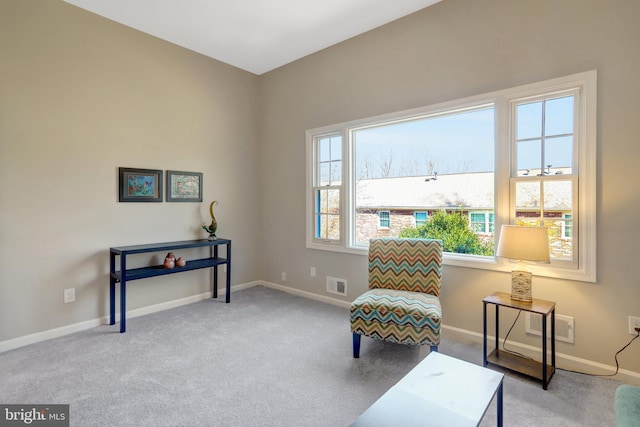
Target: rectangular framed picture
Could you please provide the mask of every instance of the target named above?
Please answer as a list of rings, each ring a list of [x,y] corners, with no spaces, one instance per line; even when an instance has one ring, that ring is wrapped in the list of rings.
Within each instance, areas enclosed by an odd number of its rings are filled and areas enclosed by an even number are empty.
[[[167,170],[167,202],[202,202],[202,188],[203,174],[198,172],[193,172],[175,171]]]
[[[162,202],[163,191],[162,180],[162,170],[140,169],[119,167],[119,202]]]

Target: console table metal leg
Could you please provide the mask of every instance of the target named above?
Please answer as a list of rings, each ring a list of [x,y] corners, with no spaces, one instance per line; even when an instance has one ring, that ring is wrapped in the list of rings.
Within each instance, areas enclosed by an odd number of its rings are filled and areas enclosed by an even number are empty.
[[[503,380],[501,380],[497,393],[497,423],[498,427],[503,427]]]
[[[126,330],[126,284],[125,280],[121,280],[120,287],[120,303],[121,307],[120,308],[120,333],[124,333]]]
[[[499,348],[499,305],[495,305],[495,347],[497,351]]]
[[[217,265],[213,267],[213,298],[217,298],[218,296],[218,267]],[[214,254],[213,256],[214,258],[218,258],[218,246],[214,246],[216,247],[213,247]]]
[[[231,267],[231,243],[230,240],[227,246],[227,252],[226,257],[227,255],[226,274],[226,303],[230,303],[230,289]]]
[[[116,281],[112,275],[115,273],[115,254],[111,252],[110,255],[110,291],[109,289],[110,295],[110,311],[109,324],[111,325],[115,324],[115,285]]]
[[[121,274],[120,283],[120,300],[121,304],[120,311],[120,333],[124,333],[126,330],[126,269],[126,255],[122,254],[120,257],[120,270]]]
[[[547,391],[548,380],[547,357],[547,315],[542,314],[542,371],[543,389]]]
[[[551,365],[554,369],[554,373],[555,371],[556,362],[555,359],[555,307],[551,312]]]
[[[486,314],[487,308],[487,303],[483,301],[483,366],[487,368],[487,312]]]
[[[116,294],[115,287],[115,281],[114,279],[110,279],[110,317],[109,324],[114,326],[115,322],[115,292]]]

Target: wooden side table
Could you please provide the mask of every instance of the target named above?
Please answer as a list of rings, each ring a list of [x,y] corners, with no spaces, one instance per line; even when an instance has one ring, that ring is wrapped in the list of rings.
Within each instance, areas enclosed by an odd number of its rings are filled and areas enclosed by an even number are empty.
[[[512,300],[509,293],[495,292],[483,299],[483,362],[485,367],[490,363],[515,371],[542,381],[543,390],[547,390],[548,383],[555,372],[555,302],[547,301],[534,298],[531,303]],[[540,362],[499,349],[499,310],[500,306],[520,310],[540,315],[542,319],[542,362]],[[487,304],[495,304],[495,349],[487,356]],[[547,320],[550,316],[550,328],[551,332],[550,341],[550,364],[547,363]]]

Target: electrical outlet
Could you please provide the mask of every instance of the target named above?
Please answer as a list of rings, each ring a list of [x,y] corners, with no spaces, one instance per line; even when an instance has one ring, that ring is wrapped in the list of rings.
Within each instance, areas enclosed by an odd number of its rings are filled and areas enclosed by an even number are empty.
[[[64,294],[63,292],[64,299],[64,303],[70,303],[75,301],[75,288],[67,288],[69,289],[64,289]]]
[[[640,329],[640,317],[628,316],[629,322],[629,334],[633,335],[637,335],[638,333],[639,332],[635,329]]]
[[[310,267],[310,276],[312,277],[316,277],[316,268],[314,267]]]
[[[286,282],[287,278],[287,276],[285,272],[281,272],[281,281]]]

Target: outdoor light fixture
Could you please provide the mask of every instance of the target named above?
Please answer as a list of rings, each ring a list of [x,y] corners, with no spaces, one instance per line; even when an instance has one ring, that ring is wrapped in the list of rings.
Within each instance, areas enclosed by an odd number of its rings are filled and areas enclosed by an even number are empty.
[[[532,274],[526,266],[525,261],[542,262],[549,262],[550,257],[549,252],[549,245],[548,232],[546,227],[539,227],[508,225],[502,225],[496,256],[507,258],[518,261],[518,265],[512,272],[511,300],[530,302],[532,301]]]

